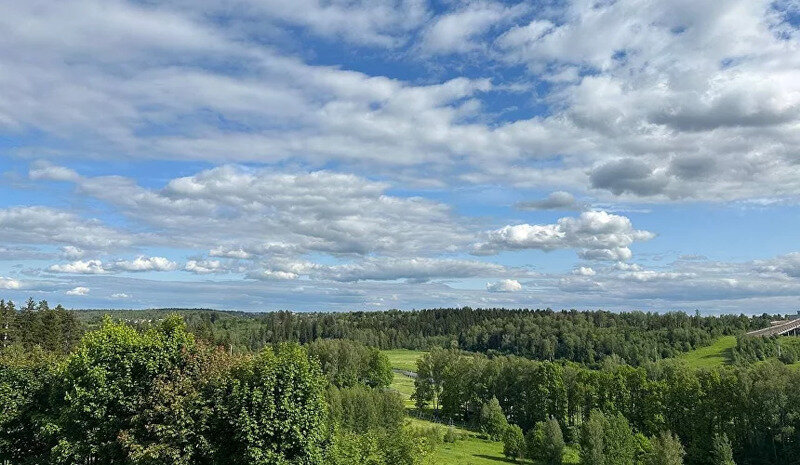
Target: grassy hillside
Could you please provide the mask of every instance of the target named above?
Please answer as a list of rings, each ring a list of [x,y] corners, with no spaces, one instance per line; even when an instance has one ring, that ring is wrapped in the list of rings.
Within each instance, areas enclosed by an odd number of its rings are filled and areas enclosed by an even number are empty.
[[[416,371],[416,361],[426,352],[415,350],[397,349],[395,350],[387,350],[383,351],[388,357],[393,368],[396,369],[408,371]]]
[[[430,463],[438,465],[495,465],[502,463],[536,464],[540,463],[527,460],[521,460],[514,462],[503,455],[503,447],[501,442],[494,442],[480,438],[478,433],[460,428],[455,428],[462,438],[454,443],[445,443],[437,450]],[[579,459],[577,450],[571,447],[567,447],[564,454],[564,464],[579,464]],[[413,425],[422,427],[443,426],[420,419],[412,418],[411,421]]]
[[[679,358],[687,361],[692,366],[698,368],[710,368],[721,365],[731,363],[731,354],[732,350],[736,345],[736,336],[724,336],[717,339],[713,344],[682,354]]]

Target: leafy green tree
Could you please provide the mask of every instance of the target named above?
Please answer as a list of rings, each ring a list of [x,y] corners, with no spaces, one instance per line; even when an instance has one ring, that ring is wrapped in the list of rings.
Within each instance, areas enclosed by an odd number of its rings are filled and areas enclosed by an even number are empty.
[[[731,443],[726,434],[715,434],[712,441],[711,460],[713,465],[735,465]]]
[[[387,355],[376,348],[370,348],[366,357],[366,367],[363,378],[363,382],[368,386],[375,388],[384,388],[389,386],[393,380],[394,375],[391,364]]]
[[[559,422],[552,417],[546,421],[537,423],[533,429],[529,430],[526,436],[526,456],[529,458],[542,461],[549,465],[561,465],[563,458],[563,451],[565,447],[565,443]]]
[[[252,464],[256,465],[323,464],[324,445],[328,436],[326,423],[325,381],[318,366],[309,361],[306,351],[296,344],[280,344],[274,349],[266,349],[256,357],[235,368],[215,395],[214,412],[215,423],[210,432],[210,438],[216,450],[216,463],[236,465]]]
[[[487,435],[490,439],[495,441],[500,440],[508,426],[508,422],[502,408],[499,403],[497,397],[493,397],[490,401],[484,404],[481,409],[480,416],[480,427],[482,432]]]
[[[187,378],[195,378],[197,352],[192,336],[186,332],[182,320],[177,316],[166,320],[157,328],[141,333],[126,325],[106,322],[100,330],[87,334],[76,351],[66,361],[59,373],[61,384],[55,387],[57,413],[48,429],[59,439],[52,451],[51,463],[71,464],[92,461],[103,463],[170,463],[189,464],[201,453],[203,427],[194,415],[202,410],[194,403],[195,397],[185,398]]]
[[[438,413],[446,372],[455,362],[459,357],[456,351],[452,350],[447,350],[436,347],[417,360],[417,378],[415,378],[415,391],[413,395],[417,408],[422,409],[430,403],[433,403],[434,411]]]
[[[606,425],[607,421],[604,414],[598,410],[593,410],[586,421],[581,425],[579,442],[580,446],[581,465],[605,465],[605,451],[606,453],[605,438]]]
[[[542,457],[547,465],[561,465],[563,458],[563,453],[565,446],[563,435],[558,421],[552,417],[544,423],[544,433],[543,452]]]
[[[622,415],[618,413],[611,415],[607,415],[605,425],[605,440],[604,445],[605,465],[628,465],[633,462],[636,450],[636,446],[633,432],[626,418]]]
[[[683,461],[685,454],[684,449],[679,439],[671,433],[664,431],[650,440],[651,450],[644,457],[642,461],[643,465],[683,465]]]
[[[525,435],[526,452],[525,456],[530,459],[537,460],[543,460],[545,456],[545,426],[544,422],[537,422]]]
[[[588,419],[581,427],[580,443],[581,463],[585,465],[629,465],[633,463],[637,448],[634,434],[625,417],[620,414],[607,415],[598,410],[593,410],[590,414]]]
[[[56,380],[57,374],[53,368],[58,362],[57,358],[38,347],[26,349],[21,345],[11,345],[0,352],[0,463],[23,464],[49,463],[49,450],[53,446],[52,437],[47,430],[47,421],[51,416],[50,387]]]
[[[509,424],[511,425],[506,425],[501,437],[503,444],[503,454],[508,458],[510,458],[515,461],[523,456],[525,448],[525,439],[521,428],[517,425]]]

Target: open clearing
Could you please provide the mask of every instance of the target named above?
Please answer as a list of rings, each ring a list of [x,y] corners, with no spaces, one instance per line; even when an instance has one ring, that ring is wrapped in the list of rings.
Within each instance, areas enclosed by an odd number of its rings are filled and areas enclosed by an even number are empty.
[[[731,363],[732,359],[731,354],[733,349],[736,345],[736,336],[723,336],[714,341],[711,345],[690,351],[683,354],[677,358],[686,360],[691,366],[699,368],[711,368],[721,365]]]
[[[416,371],[416,360],[426,353],[424,351],[400,349],[396,349],[392,350],[385,350],[383,351],[389,358],[392,368],[395,369],[407,371]]]
[[[478,433],[462,428],[455,428],[462,438],[453,443],[445,443],[435,453],[430,463],[438,465],[496,465],[500,463],[511,463],[538,464],[541,463],[528,460],[519,460],[515,462],[503,456],[503,443],[481,439]],[[564,455],[564,464],[579,464],[579,459],[577,450],[571,447],[566,447]],[[414,426],[447,428],[446,426],[415,418],[409,419]]]

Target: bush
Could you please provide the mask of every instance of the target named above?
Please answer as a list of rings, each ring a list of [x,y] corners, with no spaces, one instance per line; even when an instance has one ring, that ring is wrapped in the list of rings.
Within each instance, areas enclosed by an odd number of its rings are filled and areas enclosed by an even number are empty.
[[[506,457],[515,460],[522,457],[525,446],[525,439],[521,428],[517,425],[507,425],[502,435],[503,448],[503,452]]]
[[[496,397],[493,397],[490,401],[484,404],[481,409],[480,416],[480,423],[481,431],[488,436],[491,440],[496,441],[501,439],[508,425],[505,415]]]
[[[449,426],[446,431],[443,438],[443,442],[448,443],[454,443],[462,438],[461,436],[453,426]]]

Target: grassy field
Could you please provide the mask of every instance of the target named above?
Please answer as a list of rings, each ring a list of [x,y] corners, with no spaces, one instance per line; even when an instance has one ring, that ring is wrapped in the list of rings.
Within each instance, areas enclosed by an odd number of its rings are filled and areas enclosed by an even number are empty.
[[[402,395],[406,408],[414,408],[414,401],[410,398],[414,391],[414,379],[399,373],[394,373],[394,378],[389,388],[398,392]]]
[[[393,368],[396,369],[408,371],[416,371],[416,361],[426,352],[422,351],[400,349],[388,350],[383,351],[388,357]]]
[[[712,345],[704,347],[682,354],[679,358],[687,361],[692,366],[698,368],[710,368],[721,365],[731,363],[731,351],[736,345],[736,336],[724,336],[717,339]]]
[[[530,464],[539,463],[526,460],[513,461],[504,457],[502,443],[485,440],[480,438],[477,433],[461,428],[455,428],[463,438],[453,443],[445,443],[439,448],[431,459],[430,463],[438,465],[496,465],[500,463],[515,463]],[[573,448],[569,447],[565,450],[564,459],[564,464],[579,464],[578,452]],[[445,426],[412,417],[411,421],[414,426],[426,427],[437,426],[445,429]]]

